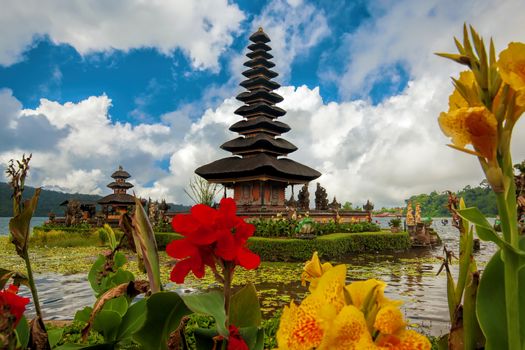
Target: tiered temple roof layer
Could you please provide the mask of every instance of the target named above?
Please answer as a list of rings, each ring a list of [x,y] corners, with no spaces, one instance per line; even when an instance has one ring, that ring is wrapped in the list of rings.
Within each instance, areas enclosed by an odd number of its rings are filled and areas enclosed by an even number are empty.
[[[218,160],[200,167],[195,172],[209,181],[231,186],[236,183],[247,181],[276,181],[284,185],[306,183],[320,176],[319,172],[309,167],[283,157],[297,150],[297,147],[280,136],[291,129],[287,124],[275,120],[285,115],[286,111],[275,105],[284,99],[274,91],[281,85],[271,79],[278,76],[278,73],[270,69],[276,65],[269,60],[274,57],[268,52],[272,48],[267,44],[271,40],[261,28],[249,37],[253,43],[248,46],[249,51],[246,56],[250,59],[243,65],[250,68],[242,73],[247,79],[239,84],[248,91],[240,93],[236,98],[245,104],[237,109],[234,113],[244,118],[230,126],[230,130],[239,133],[241,137],[225,142],[220,148],[232,152],[234,156]]]

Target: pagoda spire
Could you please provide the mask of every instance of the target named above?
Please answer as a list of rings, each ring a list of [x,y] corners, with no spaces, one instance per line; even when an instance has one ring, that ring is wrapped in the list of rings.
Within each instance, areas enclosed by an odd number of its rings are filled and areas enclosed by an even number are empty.
[[[273,80],[279,74],[272,69],[275,65],[271,60],[274,56],[268,52],[272,50],[268,44],[271,38],[260,28],[248,38],[252,42],[248,46],[247,60],[244,64],[247,69],[242,73],[245,78],[239,85],[246,90],[235,97],[244,104],[233,112],[243,118],[230,126],[229,130],[237,132],[239,136],[222,144],[221,148],[232,153],[232,157],[224,158],[202,166],[196,169],[196,173],[211,182],[220,183],[227,187],[233,187],[236,201],[248,203],[257,203],[260,207],[265,206],[269,202],[284,206],[284,188],[291,184],[304,184],[322,175],[315,170],[285,157],[289,154],[297,150],[296,146],[280,136],[292,129],[286,124],[276,119],[285,116],[286,111],[275,105],[283,101],[283,97],[273,91],[279,88],[280,84]],[[274,196],[268,198],[270,192]]]

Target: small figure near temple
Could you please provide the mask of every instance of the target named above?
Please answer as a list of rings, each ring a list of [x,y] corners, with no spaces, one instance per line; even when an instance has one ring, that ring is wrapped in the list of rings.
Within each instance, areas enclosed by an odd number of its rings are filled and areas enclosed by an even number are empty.
[[[298,208],[304,211],[308,211],[309,209],[309,194],[308,187],[305,183],[298,194]]]
[[[322,187],[318,181],[317,183],[317,187],[315,193],[315,209],[318,210],[327,210],[328,208],[328,201],[327,194],[325,188]]]

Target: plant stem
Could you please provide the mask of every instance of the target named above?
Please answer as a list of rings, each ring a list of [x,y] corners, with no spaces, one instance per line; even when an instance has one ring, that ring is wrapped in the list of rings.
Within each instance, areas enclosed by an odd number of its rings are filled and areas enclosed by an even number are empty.
[[[519,257],[511,251],[503,248],[502,251],[502,258],[504,266],[505,301],[506,309],[507,331],[509,349],[520,349],[520,333],[518,279]],[[497,203],[500,216],[503,234],[506,241],[513,246],[517,248],[518,240],[517,223],[513,214],[516,210],[515,205],[510,205],[510,209],[504,193],[496,193]]]
[[[32,295],[33,298],[33,302],[35,306],[36,315],[42,320],[43,320],[43,316],[41,310],[37,291],[33,275],[28,253],[27,250],[23,253],[23,258],[25,262],[28,278],[29,285]]]
[[[231,286],[233,274],[233,268],[229,262],[225,262],[224,267],[224,297],[225,319],[225,325],[227,330],[229,327],[230,301],[231,301]]]

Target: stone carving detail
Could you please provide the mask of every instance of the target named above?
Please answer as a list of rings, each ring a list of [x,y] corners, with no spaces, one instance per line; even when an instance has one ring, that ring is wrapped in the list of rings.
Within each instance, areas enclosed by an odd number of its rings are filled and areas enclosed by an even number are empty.
[[[66,218],[65,220],[66,226],[76,225],[81,223],[82,217],[82,211],[80,207],[81,205],[79,201],[75,200],[69,200],[66,209]]]
[[[315,209],[318,210],[327,210],[328,208],[328,201],[327,194],[325,188],[322,187],[318,181],[317,183],[317,187],[315,193]]]
[[[339,210],[341,209],[341,204],[338,202],[337,201],[335,195],[333,199],[333,201],[328,205],[329,209],[338,211]]]
[[[298,205],[297,203],[298,208],[305,211],[309,210],[309,194],[308,187],[305,183],[298,194]]]
[[[372,211],[374,208],[374,204],[368,200],[367,201],[363,206],[363,209],[366,211]]]

